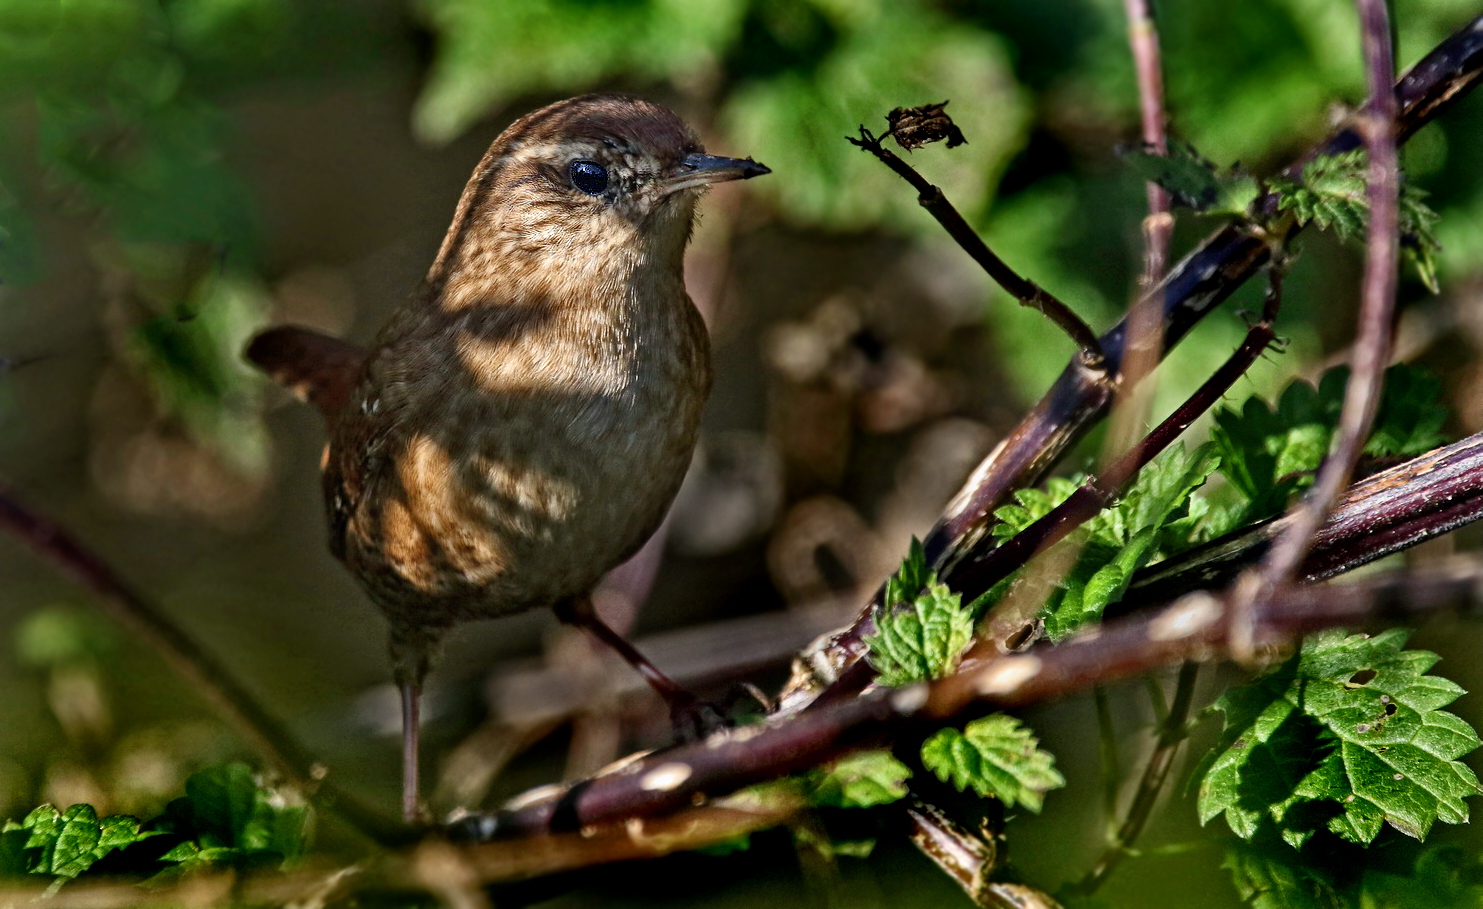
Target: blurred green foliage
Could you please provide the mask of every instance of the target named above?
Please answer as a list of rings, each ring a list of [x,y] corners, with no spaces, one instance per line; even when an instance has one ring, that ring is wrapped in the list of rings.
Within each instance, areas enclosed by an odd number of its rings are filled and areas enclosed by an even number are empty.
[[[33,611],[15,630],[14,647],[17,660],[22,665],[42,669],[77,663],[91,663],[105,656],[114,646],[113,627],[104,624],[95,612],[80,610],[72,606],[55,605]]]
[[[425,0],[419,7],[440,39],[436,61],[415,113],[415,126],[425,138],[440,142],[460,133],[487,111],[527,92],[580,92],[613,80],[670,83],[704,119],[720,125],[732,150],[757,155],[777,176],[758,188],[784,212],[805,223],[835,228],[861,228],[908,215],[917,205],[892,174],[849,153],[841,138],[862,120],[874,124],[891,108],[941,97],[961,99],[952,112],[972,140],[968,148],[939,163],[937,176],[969,211],[984,207],[1010,155],[1023,144],[1028,112],[999,37],[946,14],[931,4],[849,0],[753,0],[699,4],[667,0],[621,3],[574,2],[487,3],[476,0]]]
[[[834,230],[881,228],[942,240],[900,180],[841,141],[861,123],[875,127],[891,107],[947,98],[970,144],[953,152],[925,151],[915,160],[1020,268],[1104,328],[1124,306],[1137,265],[1136,228],[1143,204],[1140,182],[1112,160],[1113,146],[1135,138],[1136,95],[1118,0],[1059,0],[1030,9],[1008,0],[804,0],[730,0],[701,4],[669,0],[409,1],[404,14],[428,29],[434,50],[410,121],[419,137],[448,142],[491,114],[537,98],[616,87],[669,97],[724,151],[757,155],[776,171],[755,190],[795,223]],[[311,82],[374,66],[387,41],[418,54],[415,33],[368,26],[377,4],[297,4],[284,0],[80,0],[58,4],[0,0],[0,281],[13,285],[44,276],[44,247],[26,210],[49,206],[93,221],[101,237],[118,242],[198,246],[252,272],[263,240],[251,189],[231,162],[234,101],[288,77]],[[1222,165],[1269,168],[1320,134],[1331,103],[1359,101],[1362,83],[1353,7],[1347,0],[1253,0],[1236,11],[1205,3],[1159,3],[1172,128]],[[1443,275],[1471,269],[1483,250],[1483,182],[1449,158],[1450,137],[1427,139],[1422,169],[1450,180],[1439,201]],[[1476,10],[1465,0],[1397,0],[1394,11],[1402,63],[1408,63]],[[986,289],[1002,351],[1054,337],[1050,329]],[[1059,366],[1054,358],[1003,358],[1024,394],[1036,394]],[[1236,330],[1222,321],[1193,338],[1193,362],[1230,343]],[[1312,353],[1317,339],[1288,318],[1297,354]],[[1475,126],[1448,125],[1436,132],[1477,131]]]
[[[103,298],[116,305],[111,324],[118,354],[153,390],[159,411],[184,423],[185,432],[244,476],[260,476],[266,467],[267,442],[259,420],[258,380],[249,378],[239,356],[244,340],[267,319],[268,298],[256,285],[262,235],[252,187],[229,157],[238,138],[231,102],[276,80],[304,76],[329,67],[355,68],[374,56],[379,38],[369,32],[358,49],[353,34],[367,15],[344,3],[304,6],[285,0],[76,0],[48,3],[0,1],[0,287],[25,286],[51,276],[47,245],[38,239],[45,220],[62,218],[86,232]]]

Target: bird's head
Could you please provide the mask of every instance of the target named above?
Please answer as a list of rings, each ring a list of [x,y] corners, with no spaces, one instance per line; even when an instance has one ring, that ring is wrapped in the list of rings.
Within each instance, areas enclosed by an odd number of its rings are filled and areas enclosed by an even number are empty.
[[[694,131],[666,107],[625,95],[596,93],[558,102],[520,118],[495,140],[467,187],[434,271],[442,267],[464,271],[499,262],[504,269],[538,269],[559,263],[562,270],[601,270],[610,266],[678,268],[693,223],[696,200],[710,184],[767,174],[770,169],[751,160],[706,155]]]

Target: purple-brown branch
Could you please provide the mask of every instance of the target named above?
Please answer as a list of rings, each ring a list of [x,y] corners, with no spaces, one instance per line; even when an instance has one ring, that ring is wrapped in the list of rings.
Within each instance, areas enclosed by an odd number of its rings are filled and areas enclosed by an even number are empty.
[[[1143,264],[1133,306],[1128,313],[1129,342],[1119,385],[1121,399],[1113,412],[1108,451],[1127,448],[1146,426],[1153,397],[1152,383],[1143,381],[1156,367],[1160,359],[1161,322],[1158,301],[1149,294],[1165,273],[1174,226],[1169,192],[1154,181],[1147,181],[1148,214],[1142,222]],[[1168,155],[1162,67],[1158,29],[1148,0],[1125,0],[1129,44],[1138,88],[1142,140],[1145,150],[1157,155]]]
[[[1128,20],[1129,43],[1133,58],[1139,98],[1142,138],[1146,148],[1155,154],[1164,155],[1168,152],[1162,64],[1157,26],[1148,0],[1125,0],[1125,9]],[[1144,223],[1144,266],[1140,283],[1140,294],[1147,294],[1164,274],[1173,227],[1168,191],[1151,180],[1147,187],[1149,213]]]
[[[1048,701],[1185,660],[1207,661],[1223,657],[1229,646],[1227,608],[1221,599],[1201,591],[1147,614],[1106,622],[1092,633],[1026,654],[976,656],[971,649],[957,673],[942,680],[895,689],[874,688],[854,698],[763,724],[718,732],[702,741],[635,758],[600,776],[528,794],[516,808],[465,817],[452,827],[455,834],[476,839],[536,835],[587,828],[674,812],[726,793],[816,765],[850,751],[889,740],[898,743],[927,735],[946,721]],[[1254,642],[1261,646],[1285,645],[1314,630],[1386,620],[1412,620],[1445,609],[1483,610],[1483,565],[1470,565],[1396,574],[1359,583],[1288,589],[1253,607]]]
[[[1233,597],[1233,647],[1244,658],[1250,658],[1251,648],[1245,614],[1254,600],[1290,584],[1314,542],[1314,534],[1349,481],[1378,409],[1384,372],[1389,362],[1399,254],[1398,223],[1399,166],[1396,143],[1397,101],[1393,90],[1394,74],[1386,0],[1357,0],[1371,99],[1357,120],[1369,159],[1367,182],[1369,216],[1358,334],[1352,349],[1349,378],[1331,453],[1320,467],[1312,489],[1293,511],[1293,518],[1264,559],[1260,572],[1239,581]]]
[[[154,650],[168,665],[213,705],[249,745],[298,786],[314,794],[370,837],[387,843],[406,838],[405,831],[364,806],[324,778],[327,768],[312,759],[295,738],[219,663],[143,597],[137,594],[106,562],[55,521],[22,503],[8,486],[0,482],[0,528],[27,544],[35,554],[91,593],[107,615]]]
[[[849,142],[869,152],[899,175],[918,192],[918,202],[942,225],[949,235],[993,280],[1025,306],[1041,312],[1064,331],[1078,347],[1078,357],[1087,368],[1096,371],[1103,359],[1098,336],[1069,306],[1033,282],[1018,274],[994,253],[951,203],[941,189],[928,181],[912,167],[882,144],[882,140],[861,125],[858,138],[847,137]]]

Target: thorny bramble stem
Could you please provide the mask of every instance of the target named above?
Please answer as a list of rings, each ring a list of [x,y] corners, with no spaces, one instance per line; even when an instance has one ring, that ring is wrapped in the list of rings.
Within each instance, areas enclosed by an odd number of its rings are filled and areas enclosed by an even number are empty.
[[[1118,829],[1112,842],[1099,860],[1077,886],[1079,892],[1090,896],[1105,882],[1122,858],[1128,854],[1147,822],[1172,768],[1178,749],[1188,734],[1187,727],[1192,706],[1199,665],[1193,661],[1182,664],[1178,675],[1174,699],[1160,726],[1159,734],[1124,822]]]
[[[1358,335],[1351,354],[1351,372],[1331,453],[1319,470],[1312,489],[1294,511],[1294,518],[1265,559],[1260,571],[1239,580],[1232,596],[1232,647],[1239,660],[1249,661],[1253,654],[1245,619],[1254,599],[1290,584],[1312,545],[1314,534],[1348,483],[1378,409],[1384,372],[1389,360],[1398,266],[1398,207],[1399,169],[1396,141],[1398,107],[1392,85],[1394,81],[1389,22],[1385,0],[1355,0],[1360,14],[1365,61],[1370,85],[1370,101],[1358,117],[1358,127],[1369,157],[1367,182],[1369,222]]]
[[[1040,311],[1062,328],[1077,346],[1081,360],[1090,369],[1099,369],[1103,359],[1100,341],[1090,327],[1063,302],[1031,281],[1018,274],[993,252],[950,202],[940,188],[930,183],[905,161],[885,147],[880,138],[861,125],[858,138],[847,137],[851,143],[869,152],[909,183],[918,193],[918,200],[968,255],[997,283],[1023,305]]]
[[[1275,267],[1269,270],[1269,288],[1261,319],[1250,328],[1244,342],[1204,384],[1137,445],[1100,474],[1083,483],[1073,494],[1049,513],[975,562],[960,563],[961,569],[949,573],[943,581],[962,594],[966,602],[975,599],[1035,556],[1058,542],[1107,505],[1126,488],[1138,471],[1164,450],[1227,392],[1274,340],[1274,320],[1281,303],[1281,271]],[[984,642],[999,648],[1034,618],[1002,606],[1007,600],[992,608],[985,620]],[[1028,603],[1029,608],[1038,609],[1039,603]]]

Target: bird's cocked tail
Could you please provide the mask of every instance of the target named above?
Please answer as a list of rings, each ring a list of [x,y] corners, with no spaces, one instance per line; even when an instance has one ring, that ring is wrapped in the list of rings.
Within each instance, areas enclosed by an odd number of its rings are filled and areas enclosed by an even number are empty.
[[[287,325],[269,329],[255,336],[245,351],[246,358],[301,399],[315,406],[330,424],[334,423],[350,398],[367,355],[365,350],[353,344],[308,328]]]

